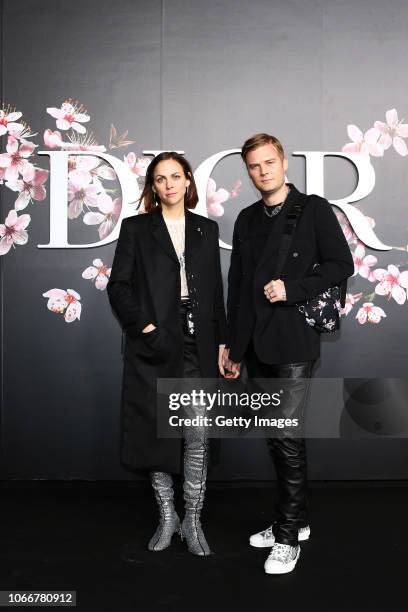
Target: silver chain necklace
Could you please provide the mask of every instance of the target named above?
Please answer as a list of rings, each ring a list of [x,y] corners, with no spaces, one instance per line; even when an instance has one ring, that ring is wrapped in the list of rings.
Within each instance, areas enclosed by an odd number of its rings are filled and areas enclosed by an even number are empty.
[[[263,206],[265,214],[270,218],[278,214],[282,208],[284,203],[283,201],[282,203],[275,205],[272,207],[270,207],[264,204]]]

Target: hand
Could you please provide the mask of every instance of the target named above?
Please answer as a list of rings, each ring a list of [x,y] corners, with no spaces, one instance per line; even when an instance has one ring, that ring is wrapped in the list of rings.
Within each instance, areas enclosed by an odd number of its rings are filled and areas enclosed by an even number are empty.
[[[264,286],[264,293],[266,298],[272,303],[282,301],[286,301],[286,294],[285,285],[283,281],[279,279],[280,280],[273,280]]]
[[[148,333],[156,329],[156,328],[153,324],[149,323],[142,331],[142,333]]]
[[[229,359],[229,354],[230,348],[224,348],[222,358],[223,371],[221,372],[224,378],[236,379],[240,376],[241,362],[234,362]]]

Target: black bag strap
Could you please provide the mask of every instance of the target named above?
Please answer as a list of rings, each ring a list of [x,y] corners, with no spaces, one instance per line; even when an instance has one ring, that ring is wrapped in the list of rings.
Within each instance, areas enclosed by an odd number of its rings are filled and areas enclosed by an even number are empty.
[[[294,233],[299,219],[304,209],[304,199],[292,203],[289,207],[286,216],[285,223],[279,246],[277,261],[274,276],[275,279],[280,279],[288,254],[293,238]]]

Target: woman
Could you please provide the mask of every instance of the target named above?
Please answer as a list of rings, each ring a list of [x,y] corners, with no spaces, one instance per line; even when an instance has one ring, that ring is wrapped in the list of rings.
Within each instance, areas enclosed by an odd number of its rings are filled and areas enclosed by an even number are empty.
[[[123,219],[108,287],[109,300],[125,331],[124,367],[122,401],[122,462],[134,469],[148,471],[160,512],[160,523],[147,548],[157,551],[167,548],[175,531],[185,537],[190,553],[207,556],[210,551],[201,527],[200,514],[205,495],[208,447],[205,428],[184,428],[184,484],[185,516],[181,525],[173,503],[172,473],[180,472],[181,444],[179,439],[156,438],[156,378],[216,378],[221,358],[226,326],[219,252],[217,223],[189,211],[197,205],[198,197],[191,167],[184,157],[174,152],[165,152],[154,158],[147,170],[145,186],[141,198],[147,213]]]

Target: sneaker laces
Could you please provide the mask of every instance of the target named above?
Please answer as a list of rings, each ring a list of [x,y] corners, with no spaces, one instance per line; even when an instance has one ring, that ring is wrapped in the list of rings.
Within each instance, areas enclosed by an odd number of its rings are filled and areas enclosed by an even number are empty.
[[[266,539],[271,537],[273,535],[272,524],[271,526],[267,528],[267,529],[263,531],[261,535]]]

